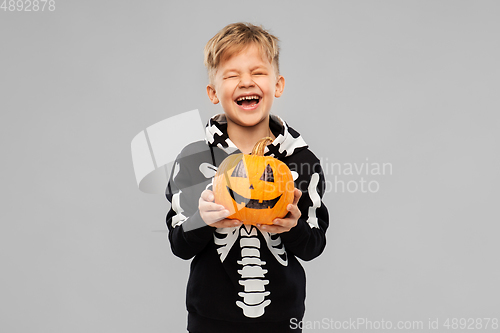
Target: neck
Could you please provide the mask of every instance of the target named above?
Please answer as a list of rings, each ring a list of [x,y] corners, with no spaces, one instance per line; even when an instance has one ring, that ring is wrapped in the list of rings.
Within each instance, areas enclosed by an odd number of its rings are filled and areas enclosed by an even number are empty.
[[[250,154],[256,142],[265,137],[270,136],[274,141],[275,137],[270,130],[269,125],[269,116],[265,120],[255,126],[248,127],[246,126],[241,126],[233,122],[228,119],[227,125],[227,129],[228,135],[231,140],[242,153],[246,154]]]

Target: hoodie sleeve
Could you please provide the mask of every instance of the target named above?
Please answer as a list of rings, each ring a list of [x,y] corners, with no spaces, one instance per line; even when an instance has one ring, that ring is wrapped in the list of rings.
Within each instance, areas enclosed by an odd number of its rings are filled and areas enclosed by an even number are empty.
[[[205,224],[200,215],[198,209],[198,202],[201,193],[206,187],[210,183],[210,179],[200,177],[200,172],[197,171],[200,164],[199,156],[191,155],[185,158],[181,152],[174,165],[173,170],[166,191],[166,197],[171,203],[171,207],[166,217],[166,222],[169,233],[169,239],[172,251],[177,256],[183,259],[190,259],[205,248],[213,236],[213,228]]]
[[[314,259],[322,253],[326,245],[326,231],[329,225],[329,220],[328,211],[322,200],[325,190],[325,180],[322,168],[316,157],[314,156],[315,161],[312,163],[301,162],[294,171],[298,172],[299,176],[295,182],[295,186],[302,191],[302,195],[298,203],[298,207],[301,212],[301,216],[298,221],[296,226],[289,231],[281,234],[281,237],[287,249],[297,257],[306,261]]]

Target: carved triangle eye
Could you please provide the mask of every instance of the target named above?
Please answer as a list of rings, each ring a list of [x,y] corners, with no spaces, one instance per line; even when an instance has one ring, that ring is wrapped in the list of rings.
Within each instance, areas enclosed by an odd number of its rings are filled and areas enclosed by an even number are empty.
[[[234,169],[231,175],[231,177],[237,177],[248,178],[243,161],[244,160],[240,160],[236,167]]]
[[[261,180],[268,182],[274,182],[274,178],[273,171],[270,165],[268,163],[260,179]]]

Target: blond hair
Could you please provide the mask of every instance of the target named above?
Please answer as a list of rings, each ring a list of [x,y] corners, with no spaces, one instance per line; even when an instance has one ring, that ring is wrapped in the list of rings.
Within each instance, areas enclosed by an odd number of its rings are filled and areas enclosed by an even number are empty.
[[[213,83],[214,77],[221,62],[228,59],[232,56],[238,53],[250,45],[255,44],[261,49],[261,53],[266,56],[269,61],[274,67],[277,77],[279,74],[279,47],[278,45],[279,39],[268,32],[261,26],[257,26],[250,23],[239,22],[228,25],[221,30],[213,37],[209,40],[204,49],[204,63],[207,68],[210,83]]]

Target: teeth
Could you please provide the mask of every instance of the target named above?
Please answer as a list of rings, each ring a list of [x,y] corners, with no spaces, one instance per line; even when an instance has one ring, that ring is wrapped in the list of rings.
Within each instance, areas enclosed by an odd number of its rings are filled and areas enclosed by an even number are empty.
[[[251,95],[253,96],[243,96],[237,99],[236,101],[248,100],[255,99],[260,99],[260,97],[256,95]]]

